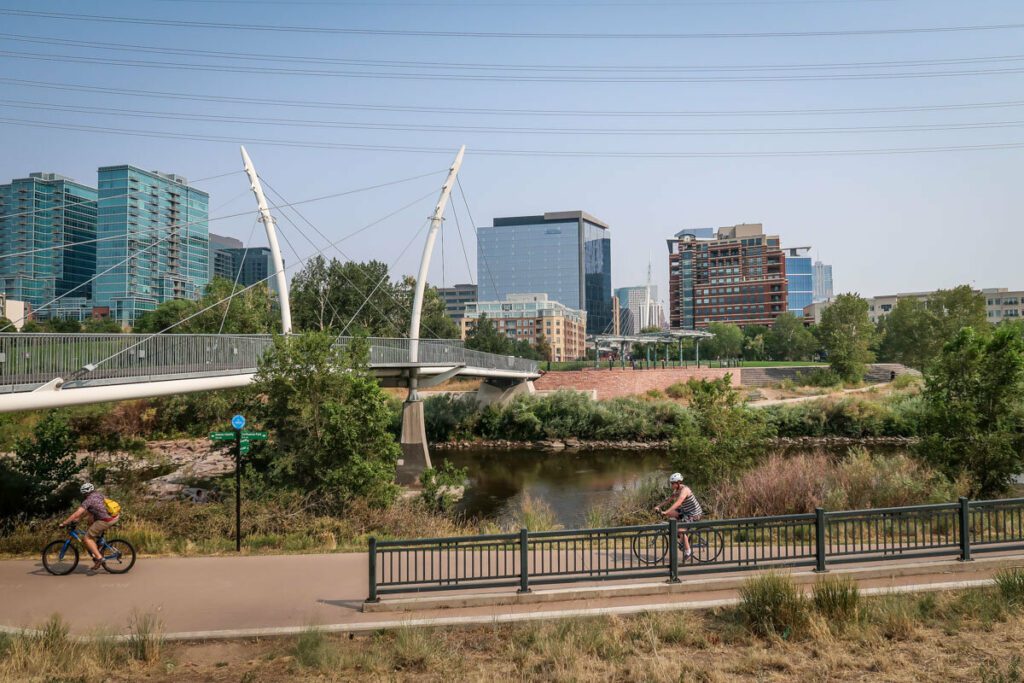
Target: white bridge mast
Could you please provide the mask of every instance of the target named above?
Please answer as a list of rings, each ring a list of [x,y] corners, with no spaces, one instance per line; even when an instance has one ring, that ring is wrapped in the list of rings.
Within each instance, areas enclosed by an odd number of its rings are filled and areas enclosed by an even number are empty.
[[[260,212],[260,221],[264,224],[275,272],[276,283],[281,315],[282,334],[287,335],[292,331],[288,285],[274,224],[259,178],[245,147],[241,145],[240,149],[245,169]]]

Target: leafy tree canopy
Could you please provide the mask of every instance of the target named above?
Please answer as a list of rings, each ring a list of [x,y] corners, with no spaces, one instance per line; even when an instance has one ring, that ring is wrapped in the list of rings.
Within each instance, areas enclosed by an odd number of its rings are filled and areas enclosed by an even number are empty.
[[[817,329],[820,342],[828,356],[832,370],[846,381],[857,382],[863,380],[866,370],[866,365],[874,361],[874,354],[871,350],[877,338],[877,333],[868,316],[868,302],[857,294],[840,294],[823,313],[821,323]]]

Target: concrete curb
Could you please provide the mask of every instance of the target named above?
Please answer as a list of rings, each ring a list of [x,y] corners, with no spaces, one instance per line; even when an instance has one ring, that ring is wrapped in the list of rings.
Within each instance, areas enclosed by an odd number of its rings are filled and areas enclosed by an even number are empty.
[[[711,609],[736,605],[741,601],[736,597],[678,603],[635,605],[519,613],[394,620],[358,623],[277,627],[180,632],[163,634],[164,642],[191,642],[288,637],[312,630],[330,634],[346,633],[353,636],[387,629],[487,625],[580,617],[584,618],[611,615],[627,616],[649,612],[662,612]],[[868,596],[971,589],[993,585],[994,579],[974,580],[861,589],[861,595]],[[40,636],[41,631],[33,629],[21,629],[0,625],[0,633]],[[90,642],[99,639],[94,636],[78,636],[72,638],[79,642]],[[121,634],[107,637],[122,642],[131,639],[130,635]]]

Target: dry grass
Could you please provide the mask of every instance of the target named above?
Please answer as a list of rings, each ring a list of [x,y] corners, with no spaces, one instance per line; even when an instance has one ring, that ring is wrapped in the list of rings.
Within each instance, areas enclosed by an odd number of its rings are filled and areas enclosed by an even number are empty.
[[[703,612],[646,613],[626,618],[608,617],[442,629],[398,629],[353,639],[331,636],[311,629],[295,639],[228,643],[164,644],[156,657],[133,657],[131,645],[102,638],[87,645],[70,640],[59,621],[51,621],[40,636],[0,637],[0,681],[172,681],[391,680],[460,681],[464,680],[595,681],[862,681],[1019,681],[1022,668],[1020,652],[1024,650],[1024,612],[1003,603],[996,588],[955,593],[908,595],[862,600],[858,618],[849,620],[844,629],[833,629],[820,611],[809,607],[807,624],[794,638],[784,640],[777,634],[757,637],[746,627],[740,608]]]

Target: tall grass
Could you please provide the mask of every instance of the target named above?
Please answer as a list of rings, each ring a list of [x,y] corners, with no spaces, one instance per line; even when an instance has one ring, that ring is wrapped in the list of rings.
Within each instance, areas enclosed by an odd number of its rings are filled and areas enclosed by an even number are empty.
[[[771,572],[748,579],[740,589],[740,597],[739,612],[747,626],[756,634],[765,637],[780,637],[784,639],[790,639],[802,634],[809,621],[808,601],[789,576]]]
[[[998,572],[995,577],[995,582],[998,590],[1002,598],[1009,606],[1020,609],[1024,607],[1024,568],[1017,567],[1003,569]]]
[[[858,620],[860,603],[860,592],[856,583],[850,576],[828,575],[817,580],[813,587],[812,600],[815,610],[827,618],[830,624],[842,628]]]
[[[164,643],[162,623],[153,614],[136,612],[129,619],[129,636],[127,642],[129,652],[134,659],[144,662],[153,662],[160,659]]]
[[[549,504],[541,499],[533,497],[528,492],[523,492],[516,508],[512,511],[511,526],[513,530],[524,528],[530,531],[547,531],[561,529],[562,525],[558,524],[557,517]]]

